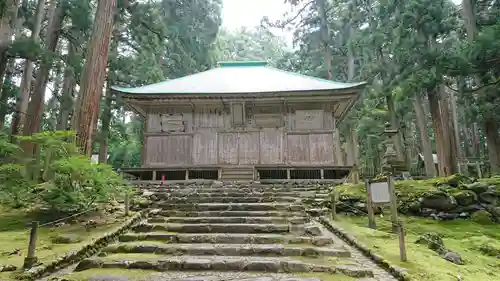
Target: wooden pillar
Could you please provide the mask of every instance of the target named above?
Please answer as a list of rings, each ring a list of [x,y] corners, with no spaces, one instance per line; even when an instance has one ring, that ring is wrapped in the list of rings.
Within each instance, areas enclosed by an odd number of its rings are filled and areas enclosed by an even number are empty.
[[[185,173],[185,180],[189,180],[189,170],[186,170]]]
[[[286,170],[287,176],[287,180],[290,180],[291,178],[291,174],[290,169],[288,169]]]
[[[352,138],[352,147],[353,167],[353,180],[356,185],[359,181],[359,168],[360,170],[359,164],[358,145],[358,140],[355,128],[351,130]]]
[[[144,133],[143,131],[144,136],[143,143],[141,151],[141,165],[143,168],[146,164],[147,157],[146,153],[147,149],[147,141],[148,123],[148,118],[147,116],[144,122]]]
[[[154,170],[152,172],[152,180],[155,181],[156,179],[157,174],[155,173],[158,171]]]
[[[334,130],[334,149],[335,155],[336,165],[340,166],[344,166],[345,165],[342,153],[342,145],[340,139],[340,133],[338,129],[336,127]]]
[[[320,169],[320,177],[323,181],[324,177],[324,169]]]

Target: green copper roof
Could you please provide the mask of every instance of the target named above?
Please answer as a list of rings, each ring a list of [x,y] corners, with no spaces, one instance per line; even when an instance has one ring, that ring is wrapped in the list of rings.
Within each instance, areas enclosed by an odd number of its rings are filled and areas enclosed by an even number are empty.
[[[265,61],[240,61],[238,62],[219,62],[216,68],[195,74],[179,78],[144,86],[133,88],[112,87],[112,89],[125,94],[149,94],[153,95],[164,94],[225,94],[279,92],[287,92],[340,90],[359,87],[365,85],[365,82],[357,83],[343,83],[312,77],[290,72],[267,66]]]

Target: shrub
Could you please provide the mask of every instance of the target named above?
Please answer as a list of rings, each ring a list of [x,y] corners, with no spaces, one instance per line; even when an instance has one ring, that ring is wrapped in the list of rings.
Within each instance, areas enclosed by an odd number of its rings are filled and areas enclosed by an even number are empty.
[[[108,203],[111,198],[122,191],[124,183],[121,177],[112,170],[111,166],[100,164],[92,164],[89,158],[78,153],[76,145],[70,141],[74,139],[74,133],[65,131],[39,133],[32,136],[19,138],[25,145],[28,141],[40,147],[40,154],[28,159],[21,157],[22,151],[16,144],[12,144],[4,137],[0,137],[0,156],[3,161],[0,164],[0,203],[7,204],[13,207],[22,207],[28,205],[44,207],[59,213],[74,213],[91,208],[99,203]],[[10,163],[15,160],[16,164]]]
[[[107,202],[114,196],[121,191],[124,184],[119,175],[112,170],[111,166],[99,164],[92,164],[87,157],[81,156],[71,156],[71,157],[53,162],[50,167],[54,174],[52,179],[46,183],[43,189],[40,193],[40,197],[44,203],[48,204],[52,210],[60,212],[69,213],[77,212],[90,208],[93,204]]]

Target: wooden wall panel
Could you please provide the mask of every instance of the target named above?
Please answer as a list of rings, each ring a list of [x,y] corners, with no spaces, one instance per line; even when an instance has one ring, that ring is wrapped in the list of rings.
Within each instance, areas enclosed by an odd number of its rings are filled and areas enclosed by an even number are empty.
[[[238,164],[238,133],[219,133],[218,138],[218,149],[219,153],[218,158],[219,164]]]
[[[334,149],[333,136],[332,132],[327,134],[310,134],[309,137],[310,161],[311,164],[334,164],[334,154],[333,147]]]
[[[307,164],[309,161],[309,135],[305,134],[299,134],[295,135],[287,135],[287,143],[288,159],[291,164]]]
[[[267,129],[269,130],[263,129],[265,130],[260,131],[260,164],[280,164],[284,163],[284,157],[283,149],[284,151],[283,140],[283,131],[275,129]]]
[[[198,128],[222,128],[226,127],[226,125],[230,120],[229,115],[220,109],[196,108],[194,115],[194,126],[195,130]]]
[[[146,165],[163,165],[167,166],[192,164],[192,135],[171,135],[169,136],[149,136],[146,140],[147,143],[146,148]]]
[[[257,164],[259,161],[259,132],[249,132],[247,133],[239,133],[238,159],[238,163],[241,165],[252,164]]]
[[[323,118],[324,112],[323,110],[297,110],[294,115],[294,125],[295,123],[294,130],[303,130],[324,129],[324,122]]]
[[[162,131],[161,120],[160,115],[158,114],[149,114],[147,118],[147,132],[157,133]]]
[[[278,128],[283,126],[283,115],[279,114],[255,114],[253,117],[255,126],[258,128]]]
[[[217,164],[217,151],[218,147],[217,136],[217,132],[210,130],[204,129],[206,130],[199,130],[194,134],[193,141],[193,164],[203,164],[201,165]]]

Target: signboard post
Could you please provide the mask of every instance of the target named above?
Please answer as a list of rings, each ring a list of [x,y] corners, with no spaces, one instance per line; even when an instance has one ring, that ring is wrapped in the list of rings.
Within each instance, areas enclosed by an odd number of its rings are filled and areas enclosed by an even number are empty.
[[[382,205],[389,204],[391,213],[391,223],[393,232],[398,234],[399,238],[400,254],[401,261],[406,261],[407,259],[404,235],[404,230],[398,218],[397,207],[397,200],[393,183],[392,175],[389,175],[386,181],[378,181],[372,182],[368,180],[365,180],[365,184],[367,192],[367,204],[368,222],[368,226],[373,229],[376,229],[376,224],[374,212],[374,207]]]
[[[394,171],[398,168],[404,167],[405,163],[401,159],[394,147],[394,143],[393,139],[399,132],[399,130],[390,128],[392,127],[390,123],[386,123],[383,135],[387,135],[387,139],[385,143],[386,147],[386,151],[384,154],[384,170],[386,171],[387,179],[385,182],[373,183],[368,185],[367,191],[370,190],[369,196],[374,203],[390,204],[392,228],[392,231],[398,234],[400,250],[400,257],[401,261],[407,261],[407,255],[406,253],[404,232],[402,224],[398,219],[397,206],[397,201],[394,184],[393,175]]]

